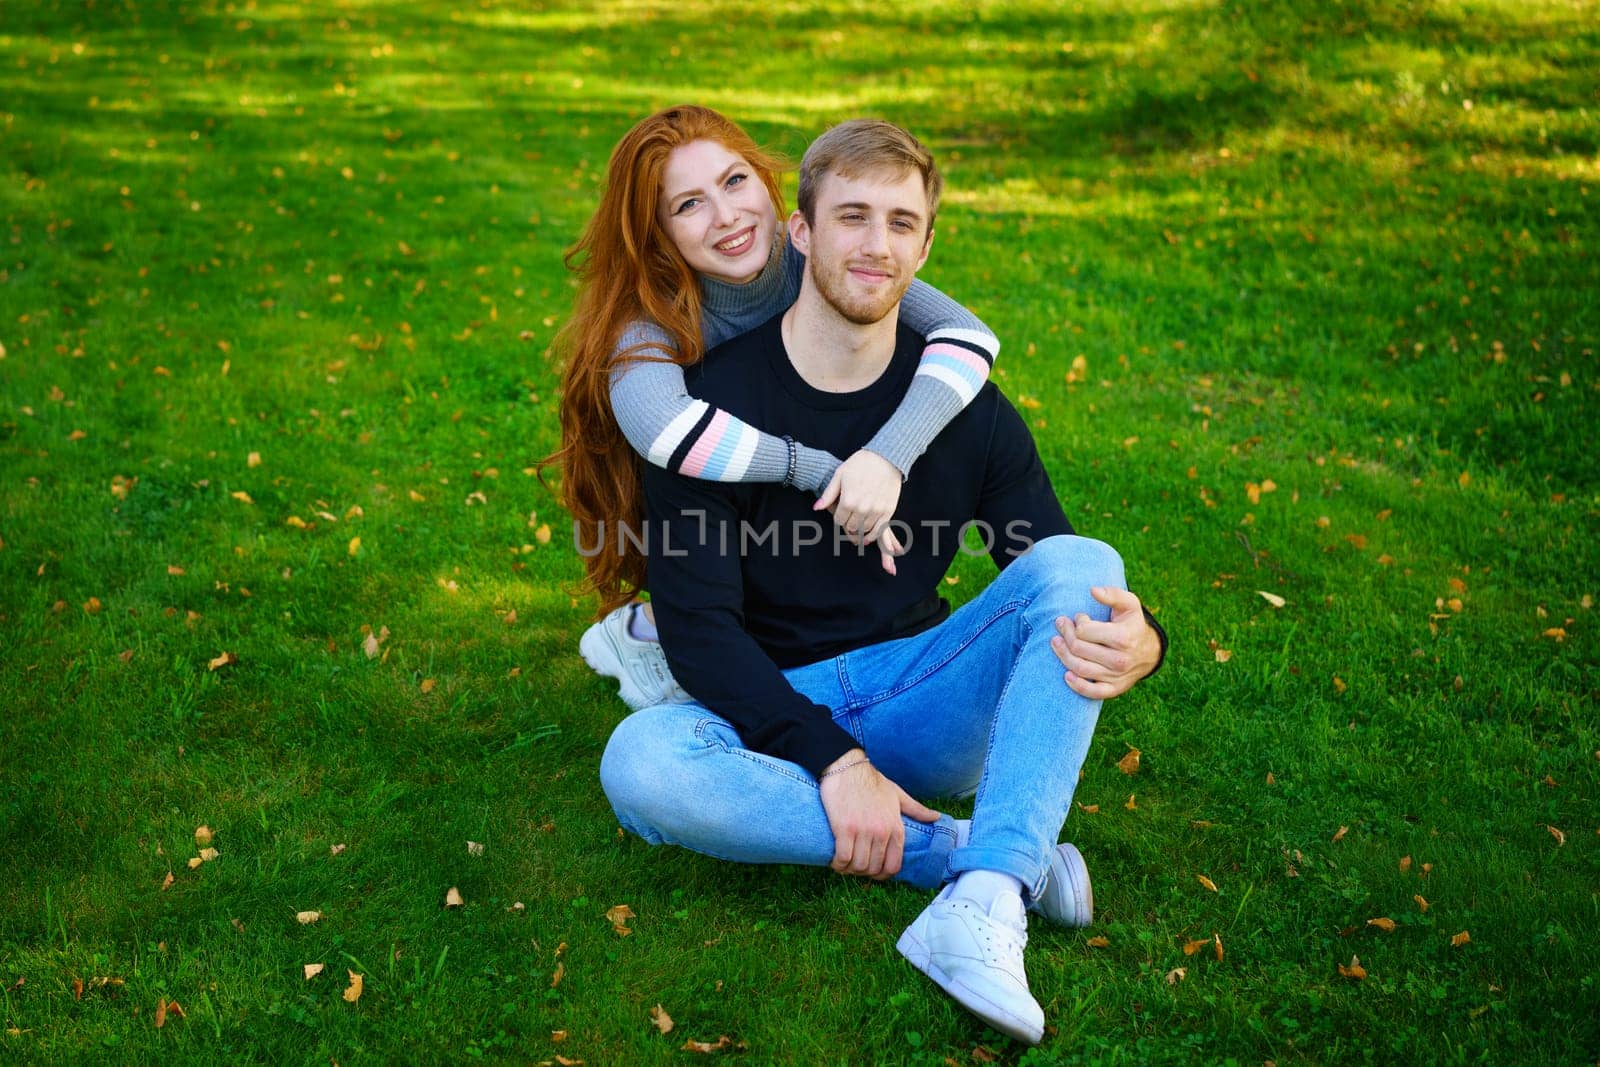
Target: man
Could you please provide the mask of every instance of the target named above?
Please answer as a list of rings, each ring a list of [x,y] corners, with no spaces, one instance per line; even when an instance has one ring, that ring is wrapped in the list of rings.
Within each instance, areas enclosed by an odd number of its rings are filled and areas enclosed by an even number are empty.
[[[895,528],[905,551],[891,577],[875,558],[818,523],[805,493],[775,485],[711,483],[646,467],[650,586],[663,649],[676,678],[699,702],[638,711],[616,728],[601,764],[602,784],[622,824],[652,843],[674,843],[735,862],[828,864],[838,871],[944,888],[897,941],[900,952],[963,1005],[998,1029],[1035,1044],[1043,1034],[1043,1012],[1028,990],[1022,959],[1027,908],[1056,921],[1085,926],[1092,906],[1082,857],[1057,841],[1103,699],[1122,693],[1160,664],[1165,638],[1124,584],[1121,560],[1109,546],[1072,535],[1022,420],[992,385],[986,385],[928,449],[902,495]],[[855,121],[829,130],[805,154],[790,237],[808,260],[800,297],[786,314],[709,353],[689,379],[691,393],[776,432],[798,433],[842,456],[861,446],[893,410],[918,370],[923,340],[897,326],[897,301],[928,255],[942,179],[925,147],[887,122]],[[953,616],[936,590],[971,523],[1002,573]],[[957,794],[977,788],[971,822],[940,815],[912,797]],[[963,381],[962,353],[952,348],[944,373]]]

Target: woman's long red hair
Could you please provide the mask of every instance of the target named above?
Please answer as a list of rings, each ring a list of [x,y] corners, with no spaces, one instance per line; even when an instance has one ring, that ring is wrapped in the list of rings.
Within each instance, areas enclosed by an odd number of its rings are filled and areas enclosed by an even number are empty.
[[[644,586],[647,560],[633,545],[626,552],[617,527],[625,523],[641,530],[644,514],[638,457],[622,434],[609,400],[611,373],[616,360],[666,359],[688,367],[702,359],[701,296],[697,278],[659,222],[658,211],[663,172],[673,149],[698,140],[713,140],[747,161],[769,192],[780,224],[784,214],[778,181],[779,161],[762,150],[738,125],[712,109],[687,104],[663,110],[641,121],[619,141],[611,156],[600,203],[577,242],[566,252],[565,263],[581,281],[573,312],[556,336],[555,349],[565,360],[560,408],[561,447],[540,464],[561,466],[561,501],[572,515],[586,569],[585,587],[599,594],[601,615],[628,600]],[[616,348],[626,327],[639,319],[654,322],[672,341],[675,352],[643,344],[617,356]]]

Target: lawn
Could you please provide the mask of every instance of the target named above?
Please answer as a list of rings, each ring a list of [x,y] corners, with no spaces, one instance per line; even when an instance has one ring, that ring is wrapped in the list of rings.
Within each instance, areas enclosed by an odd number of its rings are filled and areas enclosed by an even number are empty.
[[[1600,730],[1593,598],[1600,593],[1600,299],[1600,18],[1577,0],[1268,2],[932,0],[919,4],[475,0],[467,4],[12,0],[0,7],[0,634],[0,1059],[11,1061],[428,1062],[757,1063],[1592,1062],[1600,1057]],[[1033,928],[1028,968],[1051,1030],[1037,1051],[1001,1039],[942,996],[892,950],[925,895],[806,869],[739,868],[622,836],[597,784],[599,753],[625,708],[575,653],[591,614],[565,512],[532,468],[556,444],[559,368],[549,346],[573,295],[561,257],[593,207],[611,144],[652,108],[688,100],[720,107],[792,159],[831,122],[866,113],[902,121],[936,150],[949,187],[926,277],[976,310],[1004,341],[995,379],[1031,422],[1057,490],[1079,530],[1113,543],[1173,640],[1167,667],[1105,710],[1067,828],[1093,873],[1098,921],[1086,931]],[[957,603],[988,580],[988,562],[963,558],[945,581]]]

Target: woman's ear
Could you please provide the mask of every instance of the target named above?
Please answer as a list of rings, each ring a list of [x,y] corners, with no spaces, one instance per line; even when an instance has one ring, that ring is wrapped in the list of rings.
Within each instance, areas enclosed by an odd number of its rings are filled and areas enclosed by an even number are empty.
[[[788,220],[788,232],[790,241],[798,252],[804,255],[809,255],[809,227],[802,212],[794,210]]]

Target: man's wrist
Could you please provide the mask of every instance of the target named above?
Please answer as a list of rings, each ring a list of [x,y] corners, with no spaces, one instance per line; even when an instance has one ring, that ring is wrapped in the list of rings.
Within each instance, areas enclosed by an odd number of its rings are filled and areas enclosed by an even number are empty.
[[[818,776],[818,781],[840,774],[858,765],[867,764],[869,760],[864,750],[860,748],[854,748],[845,752],[825,767]]]

